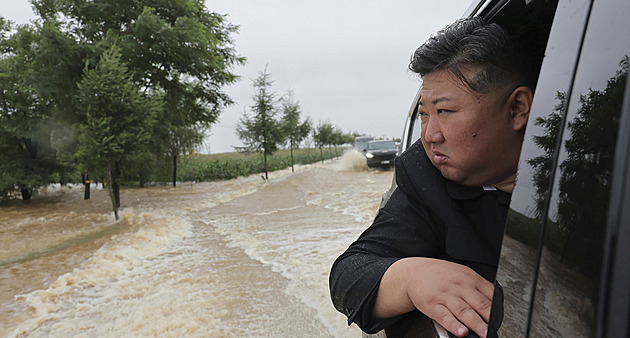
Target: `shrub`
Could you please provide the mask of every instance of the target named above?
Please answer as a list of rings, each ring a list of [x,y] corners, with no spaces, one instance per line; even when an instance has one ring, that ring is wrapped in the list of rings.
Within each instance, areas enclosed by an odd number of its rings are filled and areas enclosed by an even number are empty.
[[[206,181],[227,180],[235,178],[264,172],[264,160],[261,153],[235,153],[226,153],[205,155],[201,154],[194,154],[181,158],[178,168],[178,181]],[[269,171],[273,171],[283,169],[291,166],[290,150],[286,149],[278,150],[273,156],[268,158],[268,165]],[[294,149],[294,164],[310,164],[321,160],[319,148],[308,148],[306,149]],[[336,156],[337,152],[323,151],[324,161]]]

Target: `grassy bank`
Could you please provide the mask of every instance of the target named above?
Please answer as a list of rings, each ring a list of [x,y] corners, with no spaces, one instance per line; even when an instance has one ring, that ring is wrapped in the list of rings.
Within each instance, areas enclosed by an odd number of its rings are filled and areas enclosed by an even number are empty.
[[[262,153],[225,153],[204,155],[202,154],[195,154],[182,158],[179,165],[178,172],[178,181],[211,181],[232,179],[241,176],[247,176],[253,174],[264,172],[264,159]],[[320,156],[320,148],[294,149],[294,164],[310,164],[321,160],[323,155],[324,161],[342,155],[344,148],[333,148],[331,149],[327,148],[323,148]],[[291,166],[290,149],[281,149],[268,158],[268,170],[273,171],[286,168]]]

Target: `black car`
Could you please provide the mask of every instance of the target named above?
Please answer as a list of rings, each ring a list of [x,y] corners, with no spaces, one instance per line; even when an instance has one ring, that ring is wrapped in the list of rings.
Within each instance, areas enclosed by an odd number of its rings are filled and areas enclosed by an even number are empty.
[[[508,215],[496,279],[503,289],[503,294],[494,297],[488,337],[630,337],[630,244],[630,165],[630,87],[628,81],[630,46],[630,0],[481,0],[473,3],[465,16],[477,15],[502,25],[521,38],[525,48],[539,49],[544,56],[519,163],[517,178]],[[404,331],[394,329],[371,336],[386,337],[406,336],[437,337],[446,331],[420,317]],[[416,96],[408,115],[402,139],[401,152],[417,140],[420,134]],[[386,193],[383,199],[384,204],[390,194]]]
[[[394,140],[377,140],[368,142],[365,154],[368,167],[373,168],[389,168],[393,166],[394,160],[398,154],[398,148]]]
[[[359,136],[354,139],[354,147],[355,151],[365,154],[367,148],[368,142],[374,140],[374,137],[368,136]]]

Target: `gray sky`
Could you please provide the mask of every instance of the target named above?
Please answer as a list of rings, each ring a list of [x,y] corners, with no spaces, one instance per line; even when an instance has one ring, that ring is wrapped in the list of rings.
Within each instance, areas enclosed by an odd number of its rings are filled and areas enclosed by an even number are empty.
[[[273,81],[272,90],[280,97],[290,89],[301,106],[303,119],[308,115],[314,123],[328,121],[345,132],[358,132],[378,137],[392,138],[401,136],[406,114],[419,85],[418,79],[406,69],[413,51],[433,33],[461,16],[470,4],[471,0],[400,0],[386,1],[364,0],[206,0],[208,10],[228,15],[228,21],[241,27],[234,37],[236,53],[248,59],[246,65],[237,67],[233,70],[242,80],[224,89],[237,102],[222,113],[218,123],[213,126],[201,152],[215,153],[233,151],[232,147],[242,145],[235,133],[235,126],[245,110],[250,111],[253,79],[266,67]],[[25,23],[34,18],[28,0],[1,0],[0,15],[17,23]]]

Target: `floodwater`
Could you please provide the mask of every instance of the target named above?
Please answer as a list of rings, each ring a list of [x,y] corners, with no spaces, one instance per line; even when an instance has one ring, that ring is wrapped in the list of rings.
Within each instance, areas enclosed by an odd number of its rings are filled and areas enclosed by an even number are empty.
[[[106,190],[92,188],[92,198],[84,201],[82,188],[51,187],[28,203],[18,201],[0,209],[0,337],[128,336],[295,337],[360,337],[360,331],[355,325],[347,327],[346,318],[332,307],[328,289],[328,273],[333,260],[369,225],[377,210],[381,195],[391,184],[393,171],[369,171],[347,156],[341,159],[299,167],[270,173],[268,182],[257,175],[219,182],[183,183],[174,188],[167,186],[121,190],[121,220],[115,222]]]

